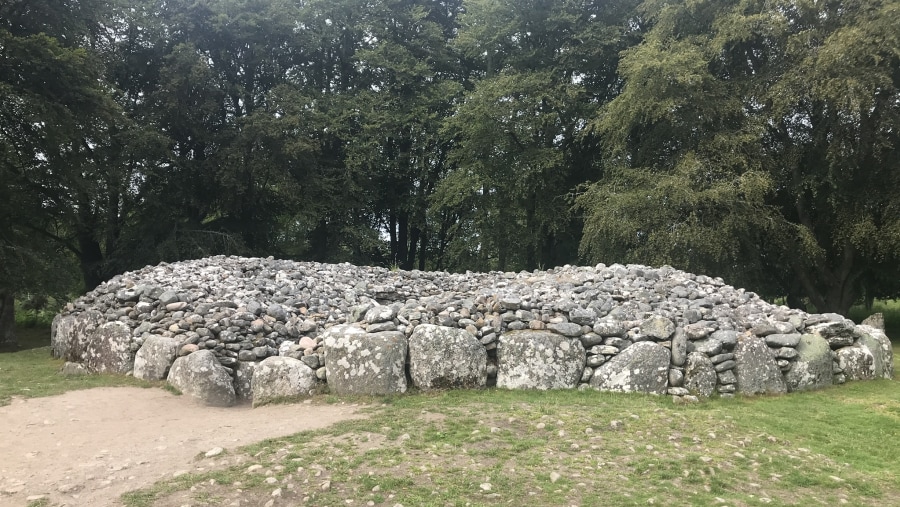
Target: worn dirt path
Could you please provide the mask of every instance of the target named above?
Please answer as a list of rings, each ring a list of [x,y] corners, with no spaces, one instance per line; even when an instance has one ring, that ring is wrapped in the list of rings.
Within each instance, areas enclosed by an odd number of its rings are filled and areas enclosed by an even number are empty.
[[[14,399],[10,405],[0,407],[0,506],[22,506],[42,496],[58,506],[116,506],[122,493],[152,484],[157,480],[202,467],[216,467],[217,458],[195,460],[197,455],[219,447],[227,451],[218,458],[220,466],[227,460],[228,450],[265,439],[318,428],[359,416],[354,406],[304,403],[268,406],[252,409],[248,406],[225,408],[204,407],[183,396],[177,396],[158,388],[116,387],[74,391],[58,396],[32,399]]]

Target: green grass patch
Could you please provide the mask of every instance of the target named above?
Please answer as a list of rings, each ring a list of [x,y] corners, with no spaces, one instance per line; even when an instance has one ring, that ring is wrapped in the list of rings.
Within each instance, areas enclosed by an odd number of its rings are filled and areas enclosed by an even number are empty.
[[[715,399],[697,405],[675,406],[670,398],[582,391],[539,392],[495,390],[442,392],[367,400],[368,419],[347,421],[325,429],[264,441],[235,451],[232,457],[243,456],[240,464],[212,472],[173,479],[122,497],[128,506],[170,505],[175,501],[192,505],[255,504],[274,495],[289,505],[366,505],[469,506],[514,504],[521,506],[570,505],[588,506],[654,504],[695,505],[805,505],[809,504],[890,505],[900,492],[900,399],[896,380],[852,383],[816,392],[774,397]]]
[[[49,328],[18,328],[17,333],[20,349],[15,351],[0,352],[0,405],[8,404],[13,396],[29,398],[56,395],[72,390],[100,387],[127,386],[154,387],[162,384],[142,381],[129,376],[108,374],[98,375],[64,376],[58,373],[65,361],[51,358],[49,345],[50,339]]]

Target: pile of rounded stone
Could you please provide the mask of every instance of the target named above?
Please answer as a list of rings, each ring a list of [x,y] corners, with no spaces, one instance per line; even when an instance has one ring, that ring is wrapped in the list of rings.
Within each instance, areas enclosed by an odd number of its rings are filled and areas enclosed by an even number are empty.
[[[722,280],[664,267],[613,264],[515,273],[500,272],[452,274],[250,258],[220,256],[149,267],[119,275],[68,305],[53,323],[52,353],[69,361],[66,372],[129,372],[144,379],[164,379],[211,404],[228,405],[241,398],[258,403],[281,397],[308,394],[326,386],[334,393],[373,393],[404,392],[410,382],[419,389],[495,386],[510,388],[586,388],[668,394],[680,401],[713,395],[774,393],[817,388],[851,380],[893,377],[891,344],[880,328],[854,323],[836,314],[813,315],[767,303],[753,293],[726,285]]]

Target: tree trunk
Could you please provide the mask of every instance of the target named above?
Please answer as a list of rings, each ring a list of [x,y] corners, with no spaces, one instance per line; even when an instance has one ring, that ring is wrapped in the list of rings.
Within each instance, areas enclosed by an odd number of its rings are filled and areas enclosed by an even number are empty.
[[[15,318],[15,297],[12,291],[5,289],[0,289],[0,349],[5,348],[16,348],[17,342],[14,331]]]
[[[100,283],[104,281],[103,270],[103,266],[104,256],[100,244],[95,240],[90,232],[81,230],[78,234],[79,248],[79,263],[81,268],[84,284],[84,291],[90,291],[97,287]]]

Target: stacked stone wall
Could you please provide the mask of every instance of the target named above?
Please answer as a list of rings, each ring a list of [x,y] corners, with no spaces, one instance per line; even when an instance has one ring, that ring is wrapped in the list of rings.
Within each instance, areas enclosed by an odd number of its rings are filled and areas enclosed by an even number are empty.
[[[856,324],[836,314],[815,315],[765,302],[754,293],[727,285],[723,280],[672,269],[613,264],[515,273],[463,273],[392,271],[380,268],[221,256],[149,267],[117,276],[67,306],[53,324],[52,353],[94,371],[130,372],[145,379],[167,379],[177,386],[196,381],[196,371],[185,380],[171,377],[187,370],[184,358],[202,351],[218,387],[224,377],[233,379],[233,394],[210,395],[217,405],[230,397],[273,399],[330,388],[334,392],[375,394],[406,391],[409,385],[421,389],[493,386],[536,389],[585,388],[673,395],[677,399],[719,395],[774,393],[818,388],[851,380],[893,377],[891,345],[881,329]],[[282,377],[271,392],[253,380],[253,371],[262,364],[265,378]],[[292,361],[261,364],[272,357],[287,357]]]

